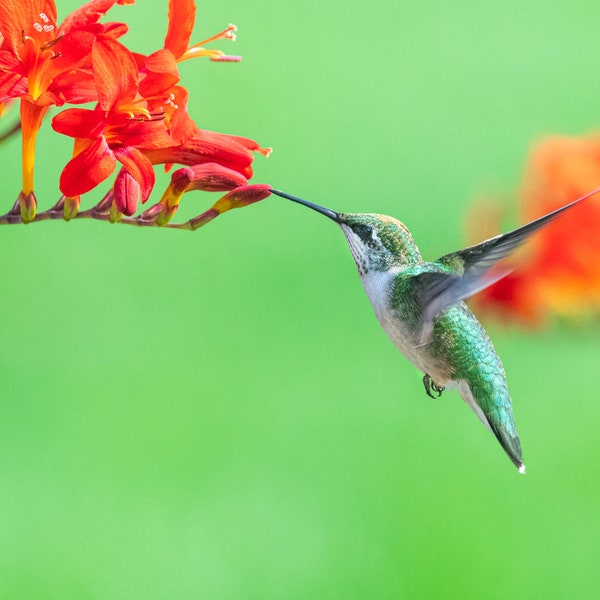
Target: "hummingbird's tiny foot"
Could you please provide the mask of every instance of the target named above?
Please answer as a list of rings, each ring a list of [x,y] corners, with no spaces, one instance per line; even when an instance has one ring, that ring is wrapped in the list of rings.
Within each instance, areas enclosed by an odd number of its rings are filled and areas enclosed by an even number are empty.
[[[445,387],[444,386],[440,386],[432,382],[432,384],[431,386],[434,392],[435,392],[439,395],[437,397],[439,398],[442,394],[442,393],[445,389]]]
[[[436,384],[432,379],[429,374],[425,374],[423,378],[424,387],[426,392],[428,396],[435,399],[440,397],[445,388]],[[432,393],[432,389],[437,395],[436,397]]]

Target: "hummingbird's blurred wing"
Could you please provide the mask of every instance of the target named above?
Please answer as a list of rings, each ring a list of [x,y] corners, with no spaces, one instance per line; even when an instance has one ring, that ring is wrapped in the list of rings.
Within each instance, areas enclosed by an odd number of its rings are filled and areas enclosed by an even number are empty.
[[[599,188],[560,208],[514,230],[497,236],[480,243],[446,255],[434,261],[441,266],[440,272],[428,272],[414,276],[419,290],[419,302],[421,310],[421,343],[425,343],[430,336],[435,316],[447,307],[471,296],[499,280],[510,272],[513,268],[498,266],[499,261],[507,257],[526,241],[533,233],[549,223],[565,211],[598,192]]]

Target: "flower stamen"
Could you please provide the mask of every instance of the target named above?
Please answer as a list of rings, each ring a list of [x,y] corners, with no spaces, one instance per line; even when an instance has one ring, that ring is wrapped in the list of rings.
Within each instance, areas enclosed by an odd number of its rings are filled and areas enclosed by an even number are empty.
[[[151,117],[150,120],[153,121],[159,121],[164,120],[166,117],[164,110],[163,112],[150,113]]]
[[[119,114],[124,114],[128,116],[131,120],[142,121],[148,121],[153,120],[152,115],[148,109],[139,105],[135,103],[130,104],[125,104],[115,108],[115,112]]]
[[[174,102],[176,96],[172,93],[170,93],[168,98],[164,101],[165,106],[169,106],[175,110],[176,110],[180,107]]]
[[[47,50],[57,43],[61,41],[64,37],[63,33],[52,40],[43,44],[44,45],[40,46],[40,50],[43,51]]]
[[[233,24],[229,24],[227,28],[220,32],[208,38],[189,47],[184,54],[177,59],[177,62],[181,62],[190,58],[201,56],[207,56],[211,61],[230,62],[239,62],[242,58],[238,56],[227,55],[219,50],[210,50],[203,47],[207,44],[220,39],[227,39],[232,41],[236,41],[236,35],[237,27]]]
[[[236,41],[236,35],[237,27],[233,24],[230,23],[227,28],[220,32],[194,45],[190,49],[198,46],[202,46],[210,42],[215,41],[219,39],[228,39],[232,41]]]
[[[33,23],[32,26],[38,33],[48,33],[55,30],[55,26],[51,22],[50,18],[43,12],[38,14],[41,22],[42,23],[36,22]]]

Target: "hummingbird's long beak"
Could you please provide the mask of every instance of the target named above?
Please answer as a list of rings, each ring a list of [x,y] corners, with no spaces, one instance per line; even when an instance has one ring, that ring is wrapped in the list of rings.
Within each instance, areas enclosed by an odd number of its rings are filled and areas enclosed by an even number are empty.
[[[339,224],[340,222],[340,218],[338,213],[332,210],[305,200],[285,193],[271,188],[271,193],[275,194],[279,196],[292,201],[306,206],[326,216],[334,221]]]

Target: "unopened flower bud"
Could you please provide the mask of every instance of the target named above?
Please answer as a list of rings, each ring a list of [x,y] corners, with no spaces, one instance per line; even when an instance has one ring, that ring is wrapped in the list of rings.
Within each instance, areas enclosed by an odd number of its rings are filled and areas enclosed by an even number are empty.
[[[271,186],[267,184],[254,184],[239,187],[232,190],[217,201],[213,206],[220,213],[236,208],[244,207],[264,199],[271,195]]]
[[[243,185],[234,189],[222,197],[207,211],[189,221],[190,226],[194,230],[206,224],[221,214],[235,208],[240,208],[259,201],[271,195],[271,186],[266,184]]]
[[[194,190],[213,191],[226,191],[249,184],[246,178],[238,172],[217,163],[212,162],[195,165],[189,168],[193,174],[186,191]]]
[[[35,195],[33,192],[26,194],[24,192],[20,192],[18,200],[21,216],[23,223],[28,223],[34,220],[36,215],[36,211],[37,203]]]
[[[194,190],[211,191],[226,191],[247,185],[247,179],[240,173],[216,163],[211,162],[178,169],[172,173],[171,180],[160,201],[161,204],[172,208],[178,205],[184,193]]]
[[[194,173],[192,169],[188,167],[184,167],[176,170],[171,175],[171,179],[170,186],[172,195],[174,196],[180,197],[187,189],[194,177]]]
[[[76,196],[74,197],[65,197],[63,204],[63,216],[65,221],[69,221],[73,218],[75,218],[79,210],[80,204],[80,196]]]
[[[125,215],[130,216],[136,212],[140,195],[140,185],[132,176],[129,172],[124,169],[120,169],[113,186],[114,192],[114,203],[119,211]]]
[[[159,202],[161,206],[170,208],[177,207],[193,176],[192,170],[188,168],[182,168],[175,171],[171,176],[171,181],[165,190]]]

